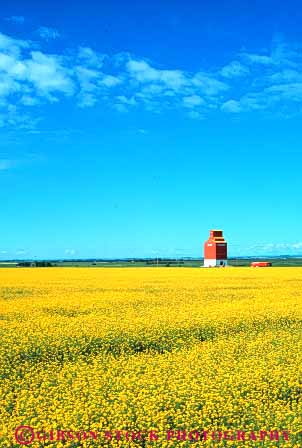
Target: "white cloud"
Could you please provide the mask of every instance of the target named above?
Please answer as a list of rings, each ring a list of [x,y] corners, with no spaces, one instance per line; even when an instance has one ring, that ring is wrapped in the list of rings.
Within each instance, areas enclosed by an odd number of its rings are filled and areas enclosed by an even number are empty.
[[[264,243],[256,245],[253,247],[258,251],[264,253],[274,253],[281,254],[279,253],[287,254],[291,255],[289,254],[301,253],[302,247],[302,242],[277,242],[273,243]]]
[[[3,101],[5,102],[0,102],[0,128],[3,127],[8,126],[23,129],[30,129],[37,124],[37,118],[30,116],[19,107],[13,104]]]
[[[236,113],[254,111],[258,111],[268,109],[273,102],[273,99],[265,94],[261,93],[252,93],[242,96],[239,100],[235,100],[231,99],[222,104],[221,109],[226,112],[232,113]]]
[[[97,88],[96,81],[100,76],[100,74],[98,71],[85,67],[81,66],[77,66],[79,67],[76,67],[76,72],[81,88],[87,92],[90,91],[90,92],[96,89]]]
[[[98,53],[88,47],[80,47],[78,51],[77,58],[78,65],[75,67],[75,71],[81,92],[78,93],[78,103],[80,107],[92,107],[97,103],[104,93],[104,89],[110,89],[116,86],[123,81],[119,78],[111,74],[105,73],[101,70],[106,56]]]
[[[242,109],[239,101],[231,99],[223,103],[221,107],[221,110],[228,112],[234,113],[238,113],[241,112]]]
[[[111,75],[107,75],[100,71],[89,68],[82,66],[76,67],[76,72],[80,86],[79,99],[79,105],[82,107],[92,107],[97,103],[100,92],[101,89],[105,89],[112,88],[116,86],[122,82],[119,78]]]
[[[137,104],[137,102],[135,98],[134,97],[128,98],[127,97],[123,95],[120,95],[115,98],[120,102],[120,103],[128,105],[132,105],[132,106]]]
[[[91,67],[98,68],[102,67],[105,57],[105,55],[101,54],[98,53],[89,47],[79,47],[77,56],[80,63],[86,66]]]
[[[12,38],[0,32],[0,52],[6,54],[19,55],[22,49],[25,49],[30,47],[30,42],[28,41],[17,39]]]
[[[166,88],[164,85],[160,84],[155,84],[151,83],[151,84],[146,85],[141,88],[141,93],[147,97],[149,97],[149,98],[155,95],[161,95],[161,94],[165,95],[168,93],[166,92],[171,92],[173,97],[174,94],[175,96],[175,92],[170,90],[166,90]]]
[[[4,75],[0,75],[0,98],[7,97],[11,95],[13,93],[19,91],[21,87],[20,84],[13,79],[9,77]]]
[[[291,101],[301,102],[302,100],[302,82],[298,83],[283,84],[273,85],[265,89],[265,92],[277,95],[278,99],[293,100]]]
[[[161,70],[161,75],[160,77],[162,82],[165,83],[168,88],[172,89],[177,90],[181,88],[187,84],[188,80],[187,80],[185,75],[183,71],[177,70]]]
[[[59,31],[57,29],[43,26],[42,26],[38,28],[37,32],[41,38],[47,40],[45,41],[57,39],[60,35]]]
[[[34,106],[40,104],[40,100],[37,98],[24,94],[20,99],[20,101],[23,105],[28,106]]]
[[[267,51],[263,54],[257,53],[242,52],[239,56],[245,63],[249,65],[251,69],[274,70],[281,66],[282,69],[289,68],[295,68],[300,67],[302,58],[300,45],[290,45],[284,41],[284,39],[279,36],[278,39],[274,38],[272,42],[271,50]]]
[[[119,78],[109,73],[102,73],[99,69],[104,58],[88,47],[81,47],[73,59],[62,55],[48,54],[40,50],[35,49],[36,45],[31,42],[12,38],[0,33],[0,126],[14,122],[24,123],[25,114],[20,113],[18,119],[16,109],[12,120],[12,112],[8,113],[8,103],[25,107],[34,106],[41,103],[41,98],[50,102],[57,102],[63,96],[77,95],[79,106],[92,106],[97,102],[100,89],[112,88],[122,82]],[[39,29],[44,33],[44,37],[51,37],[50,30]]]
[[[136,79],[141,82],[147,82],[152,81],[159,80],[159,74],[157,70],[153,68],[146,62],[145,61],[129,60],[126,65],[127,68],[131,75]]]
[[[78,104],[81,108],[92,107],[97,103],[97,97],[94,95],[90,93],[81,92],[78,98]]]
[[[65,97],[72,98],[79,107],[92,107],[101,103],[107,107],[111,107],[123,113],[134,107],[157,113],[173,109],[183,109],[187,115],[193,118],[204,118],[207,114],[223,112],[235,113],[289,110],[302,103],[302,54],[298,45],[290,46],[279,39],[273,42],[271,51],[261,53],[244,51],[220,68],[205,70],[201,68],[192,72],[177,68],[157,68],[156,64],[127,53],[121,53],[109,56],[99,52],[87,46],[83,46],[56,54],[50,54],[43,50],[44,40],[57,36],[53,28],[40,27],[45,33],[39,33],[42,41],[38,44],[28,40],[15,39],[0,32],[0,127],[7,125],[23,127],[30,126],[34,122],[35,106],[63,101]]]
[[[274,64],[275,63],[274,58],[268,55],[254,54],[246,53],[242,53],[241,56],[246,62],[246,63],[251,65],[254,64],[262,65],[266,66]]]
[[[183,98],[183,102],[185,107],[192,108],[196,107],[194,106],[199,106],[206,103],[205,102],[204,99],[198,95],[190,95],[192,96],[187,96]]]
[[[99,85],[102,85],[106,87],[113,87],[121,83],[122,81],[118,77],[110,75],[105,75],[103,74],[102,78],[99,82]]]
[[[59,57],[52,55],[46,55],[39,51],[32,51],[30,60],[25,61],[26,67],[26,79],[35,86],[40,94],[46,94],[53,92],[60,92],[69,95],[73,92],[74,88],[73,82],[71,78],[69,70],[62,64]]]
[[[298,82],[302,82],[302,72],[292,69],[284,69],[282,70],[274,73],[270,76],[270,80],[275,84],[276,83],[283,83]]]
[[[221,69],[221,75],[227,78],[232,78],[246,76],[250,73],[250,69],[238,61],[232,61],[232,62],[225,66]]]
[[[5,123],[22,127],[26,126],[27,115],[19,107],[39,105],[39,97],[43,97],[49,101],[53,102],[58,100],[56,96],[58,94],[69,95],[73,94],[74,84],[70,70],[65,64],[64,58],[54,55],[47,55],[39,51],[30,50],[31,45],[30,41],[24,41],[16,39],[0,34],[0,124],[2,127]],[[30,118],[28,122],[34,122]]]
[[[166,108],[179,107],[180,103],[184,108],[192,108],[207,104],[203,97],[208,97],[209,99],[207,107],[210,109],[214,107],[214,104],[217,100],[218,95],[222,95],[228,90],[229,86],[223,81],[219,79],[213,74],[204,72],[190,73],[180,70],[173,70],[159,69],[155,68],[145,61],[132,58],[128,56],[120,59],[120,65],[125,59],[127,71],[129,72],[130,78],[134,82],[133,87],[136,91],[135,95],[137,99],[144,103],[144,106],[155,112],[159,112],[159,108]]]
[[[143,60],[138,60],[130,59],[126,65],[128,71],[133,78],[138,81],[144,83],[153,82],[157,82],[162,83],[167,87],[171,89],[178,89],[186,84],[187,82],[185,75],[181,70],[164,70],[156,69]]]
[[[228,90],[230,86],[224,82],[217,79],[213,75],[202,72],[198,72],[191,80],[191,84],[196,87],[199,91],[208,96],[215,96],[219,94]]]
[[[12,78],[22,79],[23,76],[26,69],[24,64],[18,60],[18,58],[14,55],[7,54],[3,53],[0,53],[0,73],[9,75]]]
[[[273,98],[268,95],[264,93],[260,92],[261,93],[254,93],[256,94],[251,93],[246,95],[241,98],[240,103],[243,111],[256,111],[268,109],[273,103]]]
[[[293,249],[302,249],[302,242],[297,242],[299,243],[293,243],[292,246]]]

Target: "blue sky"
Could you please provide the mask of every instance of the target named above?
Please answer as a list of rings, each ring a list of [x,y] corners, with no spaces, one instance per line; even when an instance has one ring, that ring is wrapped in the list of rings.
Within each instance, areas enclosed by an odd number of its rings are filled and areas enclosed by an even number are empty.
[[[120,1],[46,2],[15,1],[1,7],[0,28],[0,167],[1,222],[0,258],[52,258],[168,256],[202,256],[202,246],[211,228],[222,228],[229,243],[229,255],[302,254],[301,220],[302,52],[302,9],[298,2],[242,1],[182,1],[148,2]]]

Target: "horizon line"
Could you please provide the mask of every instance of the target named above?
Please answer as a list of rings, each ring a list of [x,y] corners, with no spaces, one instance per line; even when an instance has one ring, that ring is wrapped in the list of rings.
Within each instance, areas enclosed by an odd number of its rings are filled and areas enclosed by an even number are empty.
[[[40,257],[22,258],[18,258],[0,259],[0,263],[11,262],[34,261],[32,262],[41,261],[127,261],[134,260],[132,261],[143,260],[204,260],[204,257],[193,257],[189,256],[179,257],[163,256],[153,257],[144,256],[140,257],[136,256],[137,257],[78,257],[70,258],[66,257],[46,258]],[[239,259],[262,258],[302,258],[302,254],[280,254],[276,255],[249,255],[239,256],[233,255],[228,257],[228,260]]]

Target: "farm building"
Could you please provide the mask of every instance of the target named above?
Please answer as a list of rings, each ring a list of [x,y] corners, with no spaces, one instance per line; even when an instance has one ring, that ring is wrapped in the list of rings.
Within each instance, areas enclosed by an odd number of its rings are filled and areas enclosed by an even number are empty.
[[[272,266],[272,263],[267,261],[256,261],[251,263],[251,267],[268,267]]]
[[[227,265],[227,243],[224,238],[222,230],[211,230],[209,239],[205,242],[204,247],[204,267],[222,267]]]

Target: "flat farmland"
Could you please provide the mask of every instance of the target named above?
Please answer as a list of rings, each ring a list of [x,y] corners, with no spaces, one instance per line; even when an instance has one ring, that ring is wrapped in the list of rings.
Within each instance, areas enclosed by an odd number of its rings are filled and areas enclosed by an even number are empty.
[[[302,436],[302,268],[244,268],[207,269],[160,267],[156,268],[76,268],[4,268],[0,270],[0,375],[1,381],[0,446],[5,448],[27,443],[34,447],[46,446],[61,447],[127,447],[256,446],[301,447]],[[29,426],[20,436],[14,434],[19,426]]]

